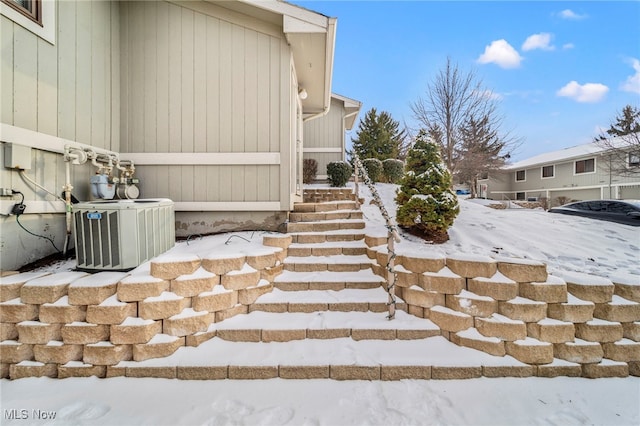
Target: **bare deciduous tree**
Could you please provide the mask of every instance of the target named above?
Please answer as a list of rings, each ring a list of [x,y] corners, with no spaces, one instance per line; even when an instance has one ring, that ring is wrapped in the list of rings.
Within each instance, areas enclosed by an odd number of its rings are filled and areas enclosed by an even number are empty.
[[[606,131],[606,135],[602,134],[595,138],[596,144],[602,148],[606,153],[609,161],[603,162],[604,168],[610,173],[625,176],[640,174],[640,109],[627,105],[622,110],[615,120]]]

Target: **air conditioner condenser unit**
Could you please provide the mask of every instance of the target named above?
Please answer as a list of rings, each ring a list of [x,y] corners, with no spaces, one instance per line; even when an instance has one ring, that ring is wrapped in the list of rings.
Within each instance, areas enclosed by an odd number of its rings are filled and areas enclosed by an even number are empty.
[[[73,206],[76,256],[78,269],[93,270],[130,270],[150,259],[163,253],[175,245],[175,218],[173,202],[168,199],[141,199],[139,200],[104,200],[80,203]]]

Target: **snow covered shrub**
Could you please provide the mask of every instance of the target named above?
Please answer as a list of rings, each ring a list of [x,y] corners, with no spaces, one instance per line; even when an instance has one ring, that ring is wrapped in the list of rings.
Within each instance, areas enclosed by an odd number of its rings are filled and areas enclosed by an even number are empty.
[[[383,165],[381,161],[377,159],[373,158],[367,158],[362,163],[368,175],[372,182],[379,182],[383,174]]]
[[[413,148],[409,151],[406,164],[407,171],[400,182],[400,188],[397,193],[396,200],[398,206],[396,218],[398,224],[409,231],[437,243],[448,241],[447,229],[452,226],[454,220],[459,212],[458,199],[451,189],[452,181],[451,174],[442,161],[438,146],[429,139],[425,131],[420,130]]]
[[[344,187],[349,180],[353,172],[351,166],[347,163],[343,161],[338,161],[336,162],[330,162],[327,166],[327,172],[328,178],[330,182],[332,187]]]
[[[308,158],[303,160],[303,183],[307,184],[312,183],[315,179],[317,175],[317,171],[318,165],[317,160]]]
[[[383,173],[385,178],[387,182],[396,184],[402,179],[404,170],[404,165],[403,161],[396,159],[387,159],[382,162],[383,168]]]

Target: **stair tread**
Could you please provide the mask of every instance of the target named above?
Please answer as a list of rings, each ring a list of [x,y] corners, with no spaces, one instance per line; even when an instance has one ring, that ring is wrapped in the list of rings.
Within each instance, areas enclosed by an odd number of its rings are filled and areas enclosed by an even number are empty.
[[[364,241],[365,240],[354,240],[352,241],[327,241],[320,243],[294,243],[290,244],[289,249],[296,248],[366,248],[368,247]]]
[[[372,264],[376,262],[365,255],[346,255],[342,254],[340,255],[318,256],[290,256],[284,259],[284,264],[308,264],[312,263],[317,264],[359,264],[368,263]]]
[[[440,336],[435,336],[422,339],[408,340],[363,340],[357,341],[350,338],[342,338],[327,340],[309,339],[284,342],[232,342],[215,337],[201,344],[198,348],[182,347],[168,357],[151,359],[143,361],[121,361],[117,367],[135,368],[173,366],[183,367],[236,366],[356,366],[429,366],[452,367],[513,366],[528,366],[509,356],[493,356],[477,350],[457,345]]]
[[[371,289],[346,289],[338,291],[332,290],[316,290],[294,291],[284,291],[274,288],[272,292],[264,294],[257,299],[253,304],[276,303],[294,303],[298,304],[307,303],[386,303],[388,300],[388,293],[381,287]]]
[[[371,269],[365,269],[355,272],[345,272],[325,271],[305,272],[283,271],[280,275],[275,278],[274,282],[381,282],[386,282],[385,280],[377,275],[375,275]]]

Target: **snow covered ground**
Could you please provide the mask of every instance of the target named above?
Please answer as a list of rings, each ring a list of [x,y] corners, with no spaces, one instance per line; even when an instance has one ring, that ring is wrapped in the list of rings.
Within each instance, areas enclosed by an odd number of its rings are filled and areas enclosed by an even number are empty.
[[[260,380],[186,381],[148,378],[64,379],[34,378],[0,382],[1,424],[164,425],[379,425],[448,424],[494,425],[576,425],[581,424],[640,425],[640,378],[590,379],[560,377],[551,379],[539,378],[484,378],[468,380],[406,380],[394,382],[315,380]],[[463,253],[521,257],[543,261],[549,265],[550,272],[577,271],[606,276],[621,274],[640,285],[640,228],[524,209],[495,210],[470,200],[461,200],[461,212],[450,232],[450,241],[438,247],[409,236],[398,245],[398,250],[419,250],[448,255]],[[370,232],[385,232],[378,208],[369,204],[370,194],[364,187],[361,193],[368,199],[363,208]],[[391,215],[395,214],[393,199],[396,185],[378,184],[379,191]],[[73,269],[73,262],[63,262],[48,268],[57,271]],[[55,419],[37,418],[40,412],[55,413]],[[185,242],[177,246],[190,251]],[[240,233],[246,238],[252,233]]]

